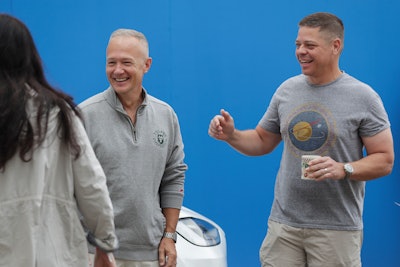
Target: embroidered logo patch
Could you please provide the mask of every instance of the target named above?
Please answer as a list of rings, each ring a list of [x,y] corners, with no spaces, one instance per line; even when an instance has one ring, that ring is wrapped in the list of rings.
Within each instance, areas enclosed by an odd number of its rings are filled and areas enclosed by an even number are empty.
[[[153,140],[157,146],[164,147],[166,145],[167,141],[167,136],[165,132],[161,130],[158,130],[153,133]]]

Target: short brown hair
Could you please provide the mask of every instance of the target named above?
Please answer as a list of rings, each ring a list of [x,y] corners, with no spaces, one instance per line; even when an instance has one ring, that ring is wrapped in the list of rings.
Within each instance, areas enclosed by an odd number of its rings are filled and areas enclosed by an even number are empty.
[[[305,17],[297,24],[301,27],[308,27],[315,28],[320,27],[320,31],[328,34],[329,37],[334,38],[340,38],[343,42],[344,38],[344,26],[342,20],[336,16],[330,13],[323,12],[314,13],[309,15]]]

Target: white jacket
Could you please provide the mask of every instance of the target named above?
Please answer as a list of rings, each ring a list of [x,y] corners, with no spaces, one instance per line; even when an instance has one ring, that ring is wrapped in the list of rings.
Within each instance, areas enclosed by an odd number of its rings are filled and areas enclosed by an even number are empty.
[[[113,210],[107,189],[105,175],[92,149],[82,124],[78,117],[73,116],[73,123],[83,149],[80,157],[75,160],[69,149],[61,141],[57,134],[57,117],[58,109],[51,112],[46,139],[42,146],[34,150],[33,159],[28,162],[23,162],[17,153],[6,165],[4,171],[0,173],[0,266],[15,267],[73,267],[88,266],[88,252],[85,232],[82,227],[81,218],[89,232],[89,240],[104,250],[109,251],[115,250],[118,244],[114,231]],[[27,108],[30,115],[35,113],[36,107],[32,97]],[[31,122],[35,123],[35,118],[31,117]]]

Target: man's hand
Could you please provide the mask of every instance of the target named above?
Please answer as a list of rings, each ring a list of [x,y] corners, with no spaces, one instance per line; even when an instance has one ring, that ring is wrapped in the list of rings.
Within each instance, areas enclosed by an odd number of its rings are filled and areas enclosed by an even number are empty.
[[[94,259],[94,263],[93,267],[116,267],[116,263],[114,257],[112,253],[107,253],[96,247],[96,251]]]
[[[175,267],[177,264],[177,255],[175,243],[172,239],[168,238],[162,238],[159,248],[159,261],[160,267]]]
[[[215,139],[227,141],[231,136],[235,130],[234,125],[234,121],[233,119],[228,112],[223,109],[221,109],[221,113],[220,115],[216,115],[211,121],[209,125],[209,127],[208,134]]]
[[[331,158],[327,156],[323,156],[325,157],[320,157],[309,162],[309,167],[305,170],[308,175],[306,176],[309,178],[315,179],[317,181],[321,181],[326,179],[339,180],[344,178],[345,174],[344,170],[343,163],[337,162]]]

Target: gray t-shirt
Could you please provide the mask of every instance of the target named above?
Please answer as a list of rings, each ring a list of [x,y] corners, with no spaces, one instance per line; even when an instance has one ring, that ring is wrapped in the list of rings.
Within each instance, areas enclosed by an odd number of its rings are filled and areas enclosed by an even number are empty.
[[[338,79],[327,85],[318,86],[308,83],[306,76],[300,75],[290,78],[281,85],[275,93],[266,112],[258,124],[267,131],[281,134],[284,145],[281,161],[275,184],[275,194],[271,212],[269,219],[296,227],[338,230],[359,230],[363,228],[362,218],[365,189],[365,182],[360,182],[347,179],[337,180],[329,180],[318,182],[301,179],[301,155],[313,154],[330,157],[339,162],[348,162],[355,161],[363,157],[363,145],[361,137],[372,136],[391,126],[379,95],[370,87],[347,74],[343,73]]]

